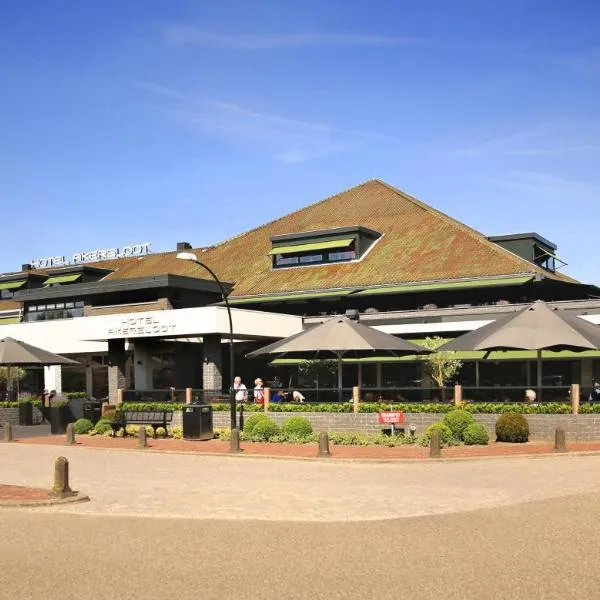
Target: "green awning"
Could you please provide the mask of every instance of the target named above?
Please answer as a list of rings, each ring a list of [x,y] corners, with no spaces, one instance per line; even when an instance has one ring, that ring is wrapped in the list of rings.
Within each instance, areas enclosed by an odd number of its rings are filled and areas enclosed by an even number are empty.
[[[490,353],[488,357],[484,360],[485,352],[475,351],[455,352],[454,358],[465,361],[473,361],[477,360],[492,361],[523,360],[537,360],[537,353],[534,351],[495,351]],[[346,358],[342,359],[342,363],[354,364],[358,364],[410,362],[421,362],[424,358],[414,355],[409,355],[400,357],[388,356],[372,356],[364,358]],[[569,359],[573,360],[585,358],[600,358],[600,351],[589,351],[577,352],[565,350],[557,352],[547,351],[542,351],[542,358],[547,360],[556,359],[562,360]],[[274,366],[291,366],[301,364],[304,360],[296,358],[280,358],[272,360],[270,364]]]
[[[288,301],[299,300],[317,299],[325,297],[341,297],[349,295],[353,290],[341,290],[339,291],[315,292],[310,292],[298,294],[275,295],[269,296],[259,296],[247,298],[229,298],[229,304],[234,305],[255,303]]]
[[[365,289],[355,293],[353,296],[360,296],[375,295],[397,293],[405,293],[431,291],[441,291],[457,289],[479,288],[505,286],[523,285],[533,279],[533,275],[526,276],[503,278],[484,279],[464,281],[451,281],[420,284],[407,284],[407,285]]]
[[[0,317],[0,326],[3,325],[9,325],[16,324],[20,323],[20,318],[18,317]]]
[[[5,290],[18,289],[25,285],[26,281],[27,280],[19,280],[17,281],[12,281],[0,282],[0,290]]]
[[[283,254],[287,254],[310,251],[317,250],[323,250],[335,248],[341,248],[349,246],[354,240],[354,238],[345,238],[347,239],[317,242],[302,244],[285,246],[275,247],[269,252],[269,255]]]
[[[569,263],[567,263],[562,259],[552,252],[538,245],[536,245],[536,249],[537,248],[542,252],[548,256],[563,264],[563,265],[567,265]]]
[[[69,283],[74,282],[81,278],[82,274],[80,273],[75,273],[77,274],[59,275],[50,277],[44,282],[44,286],[52,285],[56,284]]]

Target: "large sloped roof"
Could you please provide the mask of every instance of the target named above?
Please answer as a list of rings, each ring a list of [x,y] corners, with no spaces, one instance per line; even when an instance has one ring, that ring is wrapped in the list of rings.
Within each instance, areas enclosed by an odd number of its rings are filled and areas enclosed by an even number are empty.
[[[552,274],[490,241],[482,234],[419,201],[407,194],[379,180],[371,180],[213,246],[195,251],[200,259],[212,268],[223,281],[235,283],[232,297],[283,292],[363,287],[401,283],[489,277],[530,273],[564,281],[575,281],[562,274]],[[270,255],[271,236],[359,225],[375,230],[383,234],[370,252],[357,262],[282,269],[273,269]],[[94,265],[115,270],[103,280],[114,280],[164,274],[174,274],[205,278],[205,271],[192,263],[176,259],[176,251],[140,257],[98,262]]]

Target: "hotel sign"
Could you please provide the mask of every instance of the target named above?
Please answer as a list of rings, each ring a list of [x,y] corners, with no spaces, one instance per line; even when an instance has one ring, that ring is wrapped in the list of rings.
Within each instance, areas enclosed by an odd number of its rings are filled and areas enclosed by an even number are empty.
[[[67,266],[92,262],[130,257],[137,257],[144,256],[151,253],[151,243],[147,242],[145,243],[125,246],[118,248],[101,249],[87,252],[76,253],[71,256],[53,256],[32,260],[31,264],[33,268],[38,269]]]
[[[158,316],[135,316],[121,317],[113,326],[109,326],[107,338],[123,338],[170,335],[174,334],[176,330],[176,323],[170,322],[166,315]]]

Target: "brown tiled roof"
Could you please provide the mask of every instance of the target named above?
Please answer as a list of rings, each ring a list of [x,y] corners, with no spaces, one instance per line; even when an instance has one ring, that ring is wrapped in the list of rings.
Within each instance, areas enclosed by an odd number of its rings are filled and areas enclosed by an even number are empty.
[[[236,284],[231,296],[240,296],[280,292],[351,288],[412,282],[488,277],[529,273],[569,282],[575,281],[561,273],[552,274],[490,241],[485,236],[380,180],[371,180],[214,246],[195,251],[200,259],[212,268],[222,280]],[[357,225],[367,227],[383,234],[371,251],[360,262],[272,270],[271,262],[271,236]],[[103,280],[113,280],[163,274],[175,274],[203,278],[208,277],[203,269],[192,263],[176,259],[176,251],[140,257],[98,262],[96,266],[115,270]]]

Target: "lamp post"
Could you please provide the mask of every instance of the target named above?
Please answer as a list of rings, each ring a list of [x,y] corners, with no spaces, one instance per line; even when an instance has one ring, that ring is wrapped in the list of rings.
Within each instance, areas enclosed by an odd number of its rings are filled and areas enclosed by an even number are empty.
[[[219,287],[219,288],[228,313],[230,339],[229,344],[229,353],[231,377],[235,377],[234,364],[234,344],[232,315],[228,299],[221,282],[212,269],[202,262],[198,260],[197,256],[193,253],[189,252],[182,252],[177,254],[176,258],[182,260],[186,260],[194,263],[204,268],[213,278]],[[232,430],[237,428],[235,391],[231,384],[229,388],[230,408],[230,421]]]

